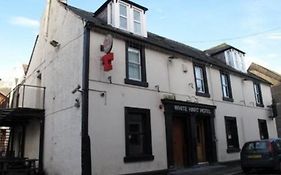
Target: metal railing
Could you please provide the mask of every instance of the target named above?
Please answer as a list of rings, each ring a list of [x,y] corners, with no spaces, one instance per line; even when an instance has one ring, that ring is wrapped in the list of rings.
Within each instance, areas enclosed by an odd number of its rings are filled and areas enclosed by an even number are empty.
[[[27,108],[44,109],[45,107],[45,87],[32,85],[23,84],[19,84],[12,90],[9,93],[6,97],[6,98],[1,101],[0,102],[0,108],[6,108],[4,109],[15,108]]]

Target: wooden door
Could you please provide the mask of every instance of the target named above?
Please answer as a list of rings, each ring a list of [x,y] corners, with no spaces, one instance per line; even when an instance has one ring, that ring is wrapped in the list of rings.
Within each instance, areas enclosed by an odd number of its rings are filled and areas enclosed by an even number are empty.
[[[197,127],[197,147],[196,145],[197,151],[197,158],[198,162],[204,162],[206,161],[206,157],[205,142],[205,137],[204,122],[202,118],[201,120],[197,120],[196,129]]]
[[[173,121],[173,155],[175,167],[179,168],[184,167],[184,158],[185,154],[184,145],[185,145],[184,138],[184,126],[182,120],[179,118],[174,118]]]

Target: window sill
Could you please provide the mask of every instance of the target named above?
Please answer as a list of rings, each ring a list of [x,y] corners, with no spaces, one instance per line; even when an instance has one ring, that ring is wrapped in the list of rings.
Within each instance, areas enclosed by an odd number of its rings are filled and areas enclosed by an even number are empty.
[[[265,107],[263,106],[265,105],[261,104],[256,103],[256,106],[259,107]]]
[[[210,98],[210,94],[208,93],[196,92],[196,96],[200,96]]]
[[[128,156],[124,157],[124,162],[126,163],[135,162],[146,161],[150,161],[154,160],[154,156],[152,155],[140,155],[138,156]]]
[[[226,101],[230,102],[234,102],[233,98],[223,97],[223,100]]]
[[[228,148],[227,151],[227,153],[236,153],[241,151],[241,149],[239,148]]]
[[[124,81],[126,85],[127,84],[134,85],[144,87],[148,87],[148,83],[146,82],[131,80],[126,78]]]

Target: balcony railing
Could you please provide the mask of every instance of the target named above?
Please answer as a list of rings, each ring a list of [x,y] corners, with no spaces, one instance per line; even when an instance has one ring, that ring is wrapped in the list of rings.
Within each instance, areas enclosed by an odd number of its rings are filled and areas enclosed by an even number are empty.
[[[6,98],[1,101],[0,102],[0,108],[25,108],[44,109],[45,107],[45,87],[31,85],[23,84],[18,84],[7,96],[7,98]]]

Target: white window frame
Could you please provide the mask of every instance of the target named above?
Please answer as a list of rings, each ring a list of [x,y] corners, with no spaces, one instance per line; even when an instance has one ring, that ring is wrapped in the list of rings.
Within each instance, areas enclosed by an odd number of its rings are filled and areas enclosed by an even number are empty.
[[[260,91],[261,91],[260,87],[261,86],[255,83],[254,84],[254,92],[256,100],[256,102],[258,105],[262,105],[262,97]]]
[[[129,28],[129,5],[124,3],[121,3],[120,1],[119,6],[119,26],[121,29],[128,30]],[[126,28],[122,27],[121,24],[121,18],[125,18],[127,22]],[[121,9],[120,11],[121,7],[122,6],[126,7],[126,12],[127,16],[121,15]]]
[[[223,97],[230,98],[230,88],[227,75],[222,73],[221,75],[222,81],[223,95]]]
[[[137,34],[142,34],[142,11],[136,8],[133,8],[133,16],[132,14],[133,18],[132,17],[133,20],[133,32]],[[139,21],[137,20],[135,20],[135,16],[134,13],[135,11],[139,13],[140,17]],[[138,23],[140,25],[140,29],[139,33],[137,32],[136,31],[135,23]]]
[[[141,58],[141,50],[131,47],[128,47],[128,72],[131,72],[130,71],[130,64],[133,64],[138,66],[139,70],[139,79],[131,77],[129,73],[128,74],[128,78],[131,80],[140,81],[142,81],[142,73]],[[137,53],[138,55],[138,61],[140,62],[131,62],[129,55],[129,52]]]

